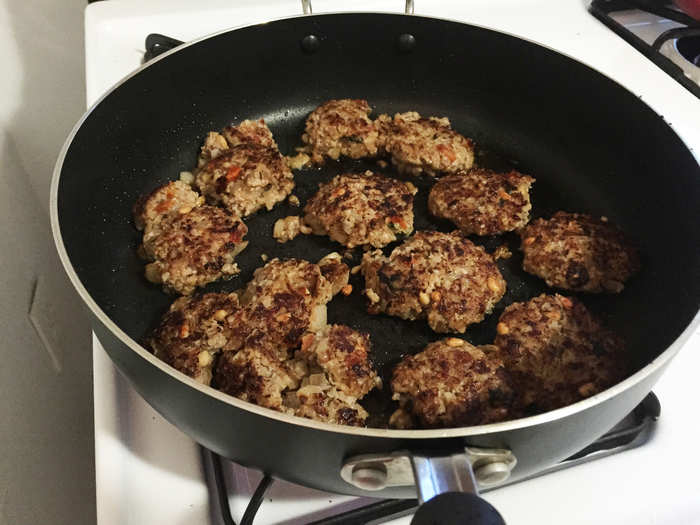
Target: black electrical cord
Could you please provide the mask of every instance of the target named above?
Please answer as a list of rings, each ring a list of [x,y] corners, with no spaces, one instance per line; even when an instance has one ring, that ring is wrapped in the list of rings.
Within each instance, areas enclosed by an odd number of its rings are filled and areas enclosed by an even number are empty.
[[[352,510],[334,516],[311,522],[307,525],[365,525],[373,523],[380,523],[408,515],[415,511],[418,505],[417,499],[406,499],[400,500],[392,499],[390,500],[383,500]]]
[[[264,476],[258,485],[247,507],[241,520],[241,525],[252,525],[256,514],[264,498],[265,493],[274,480],[269,475],[264,475]]]
[[[223,472],[221,457],[213,453],[210,453],[213,474],[216,487],[217,498],[220,508],[222,521],[224,525],[236,525],[236,524],[232,517],[228,496],[228,492]]]

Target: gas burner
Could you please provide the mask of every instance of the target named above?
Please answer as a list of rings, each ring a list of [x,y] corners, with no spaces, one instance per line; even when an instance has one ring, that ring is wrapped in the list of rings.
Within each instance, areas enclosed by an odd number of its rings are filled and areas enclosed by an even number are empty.
[[[294,493],[299,496],[305,511],[295,522],[313,525],[362,525],[368,523],[383,523],[413,513],[418,505],[417,500],[375,499],[332,495],[274,479],[267,475],[246,469],[203,448],[202,452],[205,469],[212,498],[219,510],[218,518],[223,525],[252,525],[264,501],[273,506],[276,498],[275,488],[279,488],[278,494]],[[566,459],[530,477],[481,490],[482,493],[592,461],[641,446],[649,440],[660,413],[660,404],[654,393],[650,393],[634,410],[612,429],[592,444]],[[239,522],[235,522],[233,508],[240,510],[240,499],[248,499]]]
[[[696,66],[700,67],[700,31],[697,35],[678,38],[676,42],[676,47],[681,55],[687,60]]]
[[[591,4],[589,10],[596,17],[696,96],[700,99],[700,22],[661,1],[647,0],[594,0]]]

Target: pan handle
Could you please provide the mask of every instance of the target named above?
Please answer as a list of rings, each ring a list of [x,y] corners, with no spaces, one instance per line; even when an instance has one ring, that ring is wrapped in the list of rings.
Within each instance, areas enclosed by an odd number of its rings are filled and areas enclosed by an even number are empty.
[[[410,525],[426,525],[438,523],[445,525],[505,525],[504,520],[495,508],[479,496],[478,489],[471,462],[466,453],[462,452],[444,456],[435,456],[413,453],[410,457],[420,505]]]
[[[312,9],[311,0],[301,0],[302,6],[302,10],[304,15],[309,15],[313,13]],[[410,15],[414,14],[414,0],[405,0],[405,14]]]
[[[471,525],[503,525],[503,520],[495,509],[478,495],[478,487],[492,487],[505,483],[518,461],[509,449],[496,449],[468,446],[451,450],[413,451],[405,450],[387,453],[357,455],[346,459],[340,471],[341,478],[349,484],[366,491],[378,491],[386,488],[415,486],[421,506],[412,521],[412,525],[421,525],[431,523]]]

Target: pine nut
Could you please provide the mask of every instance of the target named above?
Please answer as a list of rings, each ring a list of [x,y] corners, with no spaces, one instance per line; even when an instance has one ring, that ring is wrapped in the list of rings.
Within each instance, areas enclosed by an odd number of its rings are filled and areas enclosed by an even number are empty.
[[[508,327],[505,323],[501,322],[499,322],[496,327],[497,333],[500,335],[507,335],[510,331]]]
[[[366,289],[365,292],[367,297],[372,303],[376,303],[380,301],[380,298],[373,289]]]
[[[292,315],[288,312],[284,312],[279,314],[274,318],[279,322],[286,322],[290,320]]]
[[[488,287],[492,292],[497,293],[501,291],[501,286],[499,282],[494,278],[490,276],[487,280],[487,285]]]
[[[209,352],[205,351],[203,351],[198,354],[198,363],[200,367],[205,367],[212,363],[212,357]]]

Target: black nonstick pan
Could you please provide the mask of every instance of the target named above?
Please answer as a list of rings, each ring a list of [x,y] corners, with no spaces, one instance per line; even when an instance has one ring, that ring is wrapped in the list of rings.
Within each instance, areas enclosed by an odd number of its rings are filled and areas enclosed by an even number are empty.
[[[498,32],[454,22],[414,16],[360,13],[298,17],[229,31],[181,47],[154,60],[110,91],[77,125],[60,156],[52,185],[51,218],[58,250],[71,279],[93,315],[94,329],[113,361],[145,399],[174,424],[214,452],[285,479],[334,492],[385,497],[416,497],[427,501],[437,494],[522,478],[573,453],[599,437],[643,399],[697,323],[700,298],[700,169],[692,154],[662,118],[624,88],[590,68],[544,47]],[[265,118],[283,153],[291,153],[299,143],[305,117],[317,105],[330,98],[367,98],[378,113],[414,110],[426,115],[449,116],[453,127],[479,144],[478,163],[491,168],[515,167],[534,176],[533,214],[546,216],[559,209],[607,216],[635,240],[643,256],[643,269],[618,296],[582,296],[583,301],[629,342],[636,372],[620,384],[572,406],[520,420],[474,427],[405,431],[381,429],[391,408],[386,394],[368,399],[373,428],[346,428],[280,414],[231,397],[197,383],[153,357],[139,343],[173,299],[143,278],[143,264],[135,253],[139,239],[129,212],[138,197],[195,166],[196,154],[207,132],[247,118]],[[363,299],[357,294],[337,298],[329,306],[329,321],[349,324],[372,334],[375,363],[384,375],[401,356],[418,351],[436,336],[422,323],[365,315]],[[321,237],[304,236],[281,246],[270,237],[274,220],[300,211],[286,204],[248,219],[250,245],[238,259],[243,272],[233,280],[209,288],[231,290],[242,286],[261,263],[260,254],[314,260],[341,247]],[[510,290],[492,317],[464,334],[473,344],[491,341],[498,312],[512,301],[526,299],[545,291],[542,282],[522,272],[514,237],[478,239],[490,250],[505,241],[516,255],[500,263]],[[345,161],[296,173],[297,194],[303,202],[322,181],[340,172],[379,168],[375,163]],[[416,229],[450,229],[427,215],[425,201],[431,180],[421,177],[416,202]],[[466,495],[460,499],[469,512],[480,500]],[[361,276],[353,276],[355,288],[362,288]]]

